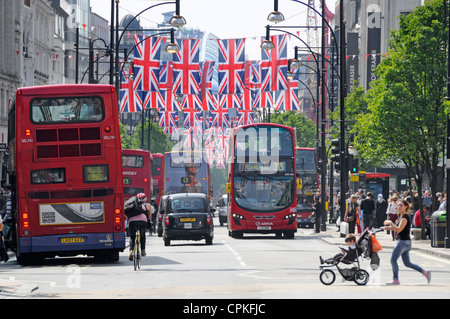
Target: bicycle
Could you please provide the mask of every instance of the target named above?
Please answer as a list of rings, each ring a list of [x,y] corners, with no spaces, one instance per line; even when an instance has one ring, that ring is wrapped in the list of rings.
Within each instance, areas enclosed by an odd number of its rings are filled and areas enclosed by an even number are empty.
[[[138,228],[136,232],[135,244],[133,249],[133,253],[134,269],[135,271],[141,267],[141,244],[140,240],[141,240],[140,230]]]

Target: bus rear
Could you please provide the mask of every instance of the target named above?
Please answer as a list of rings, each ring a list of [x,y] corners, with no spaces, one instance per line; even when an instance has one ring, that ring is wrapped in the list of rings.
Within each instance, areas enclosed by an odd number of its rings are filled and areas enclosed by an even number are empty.
[[[234,238],[240,238],[245,233],[275,233],[278,237],[293,238],[297,228],[296,217],[295,154],[294,150],[295,144],[293,128],[275,124],[254,124],[236,128],[233,133],[230,146],[231,156],[229,163],[229,178],[227,189],[230,195],[229,199],[228,222],[229,235]]]
[[[26,263],[47,257],[70,256],[81,254],[99,257],[103,259],[118,260],[119,254],[125,247],[125,235],[123,205],[122,163],[119,125],[116,92],[113,86],[105,85],[54,85],[19,89],[9,112],[9,178],[14,190],[13,198],[16,242],[16,253],[19,263]]]
[[[207,195],[209,201],[211,192],[210,185],[210,170],[206,160],[205,154],[202,152],[166,152],[164,160],[164,191],[166,195],[180,193],[203,193]]]
[[[125,200],[140,193],[145,193],[149,200],[152,196],[153,192],[152,190],[151,159],[151,155],[148,151],[125,149],[122,152],[123,180]]]
[[[297,177],[299,180],[299,186],[297,190],[297,222],[299,227],[307,226],[309,227],[313,227],[312,216],[313,213],[312,208],[314,201],[314,196],[316,195],[319,185],[318,163],[317,161],[316,150],[313,148],[302,148],[296,147],[296,167]]]
[[[155,153],[157,154],[152,154],[152,160],[151,158],[152,163],[151,166],[152,170],[153,188],[153,197],[155,197],[155,201],[159,207],[160,200],[161,198],[164,194],[164,155],[159,153]]]

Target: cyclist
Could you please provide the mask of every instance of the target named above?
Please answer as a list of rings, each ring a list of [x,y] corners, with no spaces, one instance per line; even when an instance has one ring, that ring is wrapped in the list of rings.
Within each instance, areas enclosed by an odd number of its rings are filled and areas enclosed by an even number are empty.
[[[140,237],[142,256],[146,256],[145,247],[146,241],[145,232],[147,228],[148,224],[149,216],[149,212],[151,212],[151,208],[150,204],[146,203],[147,199],[146,195],[144,193],[140,193],[136,195],[135,202],[132,209],[134,210],[134,216],[128,218],[129,223],[130,243],[130,249],[129,260],[132,261],[133,259],[133,251],[135,243],[136,235],[137,230],[139,229],[141,238]]]

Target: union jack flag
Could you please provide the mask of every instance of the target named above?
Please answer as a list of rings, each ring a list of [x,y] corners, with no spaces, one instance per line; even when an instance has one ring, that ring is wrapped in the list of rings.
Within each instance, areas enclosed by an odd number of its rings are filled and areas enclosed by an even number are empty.
[[[162,93],[160,92],[155,92],[149,91],[147,92],[143,92],[144,97],[143,104],[143,108],[145,109],[152,108],[161,109],[165,108],[165,101]]]
[[[289,81],[289,87],[287,90],[279,91],[275,92],[275,109],[278,110],[291,111],[295,110],[296,111],[300,111],[300,105],[298,97],[298,81]]]
[[[259,89],[255,91],[255,94],[253,102],[254,108],[272,108],[274,105],[273,92],[265,92],[260,89]]]
[[[243,93],[245,81],[245,39],[231,39],[227,40],[218,40],[219,54],[219,94],[230,94]]]
[[[177,39],[177,41],[180,46],[181,50],[173,55],[173,91],[178,94],[200,94],[200,67],[199,62],[200,40],[182,39],[183,40]]]
[[[141,93],[135,90],[134,81],[129,79],[129,75],[126,75],[124,70],[121,77],[120,101],[120,112],[137,112],[142,111],[143,107],[143,103]]]
[[[160,50],[162,41],[161,37],[152,37],[146,38],[139,35],[135,35],[135,42],[136,46],[134,54],[134,65],[135,83],[139,90],[148,91],[159,91],[160,54]]]
[[[164,133],[170,133],[170,134],[178,132],[177,128],[177,124],[178,120],[177,113],[176,111],[162,111],[164,112],[159,112],[159,126],[164,129]]]
[[[200,137],[199,139],[199,135],[195,134],[194,133],[193,127],[192,127],[188,129],[183,136],[183,146],[193,150],[199,148],[197,147],[201,147],[201,144],[199,143]]]
[[[226,101],[226,95],[221,95],[223,96],[219,96],[222,102],[218,104],[216,109],[212,110],[211,127],[219,127],[223,129],[229,128],[230,124],[230,123],[228,115],[228,107]]]
[[[207,162],[209,166],[213,165],[215,157],[215,146],[212,140],[208,139],[205,143],[204,146],[204,150],[206,154],[207,158]]]
[[[288,60],[287,59],[287,35],[278,35],[270,37],[276,47],[271,50],[261,50],[262,57],[261,68],[261,73],[262,79],[261,86],[263,91],[272,91],[285,90],[288,88],[287,73]]]
[[[255,95],[250,89],[246,89],[244,94],[242,96],[242,107],[238,109],[238,114],[239,118],[238,122],[238,126],[252,124],[254,124],[254,120],[253,95]]]
[[[159,76],[159,81],[160,89],[163,90],[172,90],[173,84],[173,62],[165,61],[161,61],[160,63]]]
[[[253,88],[251,89],[260,88],[261,86],[261,66],[259,62],[260,61],[253,60],[251,61],[246,61],[245,64],[245,80],[246,88]]]
[[[175,98],[176,97],[173,91],[171,90],[161,90],[160,93],[163,100],[164,110],[169,112],[181,110],[181,106],[180,102],[177,102]]]
[[[182,110],[184,113],[184,128],[193,128],[194,134],[202,134],[202,119],[201,102],[199,96],[195,95],[188,95],[184,97],[182,106]]]

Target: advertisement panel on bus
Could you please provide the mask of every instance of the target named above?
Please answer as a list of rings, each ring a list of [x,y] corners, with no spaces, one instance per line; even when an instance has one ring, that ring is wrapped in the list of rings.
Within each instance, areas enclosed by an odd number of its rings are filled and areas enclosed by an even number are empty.
[[[178,193],[203,193],[209,195],[209,167],[202,152],[190,152],[186,153],[170,152],[165,153],[164,174],[164,191],[166,195]]]

